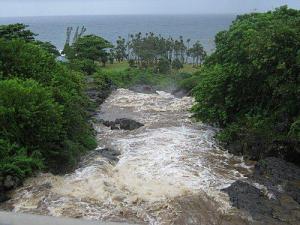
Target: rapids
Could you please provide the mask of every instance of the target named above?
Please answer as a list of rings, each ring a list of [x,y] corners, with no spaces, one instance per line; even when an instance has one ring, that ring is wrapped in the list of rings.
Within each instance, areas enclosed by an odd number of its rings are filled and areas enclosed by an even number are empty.
[[[109,148],[120,152],[119,161],[114,163],[101,156],[96,149],[85,156],[79,166],[73,173],[62,176],[56,176],[44,173],[27,180],[24,185],[11,194],[12,199],[5,204],[12,211],[54,216],[81,217],[88,219],[127,222],[142,224],[201,224],[205,225],[236,224],[245,224],[240,212],[231,207],[228,197],[222,190],[237,180],[245,178],[252,168],[242,158],[234,156],[223,150],[215,143],[214,136],[216,129],[202,123],[194,123],[190,117],[189,110],[194,100],[190,97],[176,98],[167,92],[157,92],[157,94],[148,94],[138,93],[124,89],[118,89],[111,95],[99,109],[95,121],[104,120],[114,120],[118,118],[131,118],[146,125],[134,131],[112,130],[96,121],[94,125],[99,143],[98,149]]]

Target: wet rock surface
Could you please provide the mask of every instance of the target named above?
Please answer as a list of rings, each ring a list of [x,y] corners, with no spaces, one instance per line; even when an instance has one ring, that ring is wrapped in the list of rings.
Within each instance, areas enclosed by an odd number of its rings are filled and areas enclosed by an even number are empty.
[[[106,100],[99,111],[94,125],[99,143],[98,149],[90,152],[82,158],[79,166],[73,173],[62,176],[57,176],[50,174],[41,174],[34,178],[29,179],[21,188],[11,193],[11,198],[5,205],[1,203],[0,208],[13,211],[75,218],[82,217],[94,220],[129,222],[138,224],[219,225],[299,225],[299,168],[276,158],[272,158],[259,162],[253,170],[253,163],[230,154],[218,146],[214,139],[216,129],[204,124],[191,122],[189,109],[193,104],[193,99],[189,97],[177,98],[169,93],[159,91],[155,94],[142,94],[123,89],[118,89]],[[117,118],[130,118],[145,124],[143,128],[130,132],[119,131],[123,119],[116,121]]]
[[[107,121],[101,120],[100,122],[104,123],[102,124],[108,127],[111,127],[112,130],[119,130],[117,129],[126,130],[134,130],[139,128],[145,125],[141,123],[131,119],[121,118],[122,119],[117,119],[114,121]]]
[[[234,141],[232,141],[229,143],[225,144],[225,148],[231,153],[235,155],[242,156],[248,159],[258,161],[258,160],[270,157],[275,157],[284,159],[286,161],[291,162],[299,166],[300,166],[300,141],[295,140],[275,141],[270,141],[258,135],[248,134],[242,132],[237,135]]]
[[[21,185],[21,180],[17,177],[5,174],[1,174],[0,172],[0,202],[3,202],[8,200],[10,198],[7,196],[7,192]]]
[[[99,149],[96,151],[100,153],[98,154],[100,154],[104,157],[111,161],[117,162],[119,160],[118,156],[122,155],[121,154],[120,152],[112,149],[105,148],[103,149]]]
[[[233,206],[244,211],[252,217],[255,221],[259,221],[258,224],[268,224],[272,225],[283,224],[288,224],[299,225],[300,217],[300,168],[293,164],[278,158],[271,157],[261,161],[256,165],[253,174],[248,179],[236,181],[229,187],[223,190],[228,194]]]
[[[177,89],[172,91],[172,95],[173,95],[178,98],[181,98],[185,96],[190,96],[191,92],[183,89]]]

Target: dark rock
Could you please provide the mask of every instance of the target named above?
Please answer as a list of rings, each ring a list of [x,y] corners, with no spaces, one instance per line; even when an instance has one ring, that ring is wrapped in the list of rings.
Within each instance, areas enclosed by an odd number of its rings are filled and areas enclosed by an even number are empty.
[[[286,190],[289,195],[293,197],[293,199],[299,203],[300,205],[300,179],[296,180],[287,182],[286,186],[285,187]]]
[[[252,214],[258,214],[263,213],[263,214],[267,213],[271,214],[272,210],[269,208],[265,207],[265,206],[267,199],[260,190],[253,186],[245,182],[241,181],[236,181],[236,182],[232,184],[229,188],[225,189],[225,190],[228,194],[233,205],[235,207],[246,210]]]
[[[3,191],[0,190],[0,203],[4,202],[10,199],[5,193],[3,189]]]
[[[16,186],[17,186],[15,179],[13,179],[13,177],[9,175],[7,176],[6,177],[3,183],[5,189],[9,190]]]
[[[127,130],[134,130],[139,128],[145,125],[142,125],[144,124],[138,122],[134,120],[123,118],[119,119],[117,119],[115,120],[115,124],[119,124],[120,125],[120,129]]]
[[[119,130],[121,128],[116,124],[115,123],[111,125],[111,130]]]
[[[120,129],[127,130],[134,130],[139,128],[145,125],[143,125],[143,124],[131,119],[121,118],[122,119],[117,119],[114,121],[104,121],[102,122],[104,126],[111,127],[112,130],[116,130]]]
[[[0,203],[5,201],[8,200],[6,195],[5,194],[5,190],[3,184],[2,180],[3,182],[3,176],[0,176]]]
[[[233,206],[249,213],[256,221],[260,221],[263,224],[270,224],[275,225],[280,224],[295,224],[299,221],[300,209],[300,168],[279,158],[271,157],[258,162],[254,169],[253,174],[250,175],[247,180],[239,181],[234,182],[231,186],[223,190],[228,194]],[[258,187],[264,187],[262,188],[256,188]]]
[[[177,89],[173,91],[172,92],[171,94],[178,98],[181,98],[185,96],[190,96],[191,92],[189,92],[183,89]]]
[[[115,124],[113,121],[104,121],[103,124],[104,125],[108,127],[110,127]]]
[[[101,149],[97,150],[102,156],[110,160],[111,161],[115,161],[115,162],[119,160],[118,157],[120,154],[120,152],[112,149],[104,148],[105,149]]]
[[[281,182],[285,180],[289,181],[293,181],[299,179],[300,179],[300,168],[297,166],[291,163],[285,161],[279,158],[271,157],[258,161],[255,167],[254,174],[256,180],[262,178],[263,178],[264,175],[269,177],[273,183],[277,183]]]
[[[250,134],[246,134],[242,132],[237,135],[234,140],[229,143],[225,144],[225,149],[228,149],[229,152],[235,155],[242,155],[246,158],[252,160],[260,160],[269,157],[274,157],[281,158],[285,160],[296,164],[300,167],[300,141],[292,140],[269,140],[259,135]]]

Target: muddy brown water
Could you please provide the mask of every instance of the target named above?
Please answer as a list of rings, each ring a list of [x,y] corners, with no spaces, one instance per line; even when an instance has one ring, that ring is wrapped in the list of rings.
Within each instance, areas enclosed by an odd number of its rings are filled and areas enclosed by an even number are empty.
[[[233,156],[219,147],[214,139],[215,129],[204,124],[192,122],[189,111],[194,101],[191,97],[176,98],[165,92],[157,92],[157,94],[146,94],[138,93],[124,89],[118,89],[109,97],[99,110],[97,119],[112,120],[119,118],[131,118],[146,125],[133,131],[112,130],[95,121],[95,127],[99,144],[98,149],[105,148],[110,148],[120,152],[119,161],[114,163],[98,154],[96,150],[83,158],[81,166],[72,173],[64,176],[56,176],[44,173],[27,180],[23,186],[11,193],[11,199],[0,207],[7,210],[43,215],[68,217],[107,221],[115,221],[142,224],[200,224],[207,225],[236,224],[241,225],[249,223],[250,218],[233,208],[230,203],[228,195],[221,190],[229,186],[238,179],[245,179],[253,167],[240,157]]]

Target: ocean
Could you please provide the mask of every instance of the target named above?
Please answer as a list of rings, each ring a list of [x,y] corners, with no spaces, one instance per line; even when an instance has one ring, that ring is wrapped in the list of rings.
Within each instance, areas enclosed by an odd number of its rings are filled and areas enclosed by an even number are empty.
[[[117,15],[111,16],[103,15],[101,16],[62,16],[40,17],[0,18],[0,24],[21,23],[27,24],[32,31],[38,34],[37,39],[44,41],[49,41],[55,45],[58,49],[63,49],[66,38],[66,29],[69,25],[75,27],[84,25],[87,29],[86,34],[94,34],[99,35],[114,43],[119,35],[127,39],[129,34],[152,32],[167,37],[179,38],[179,36],[183,36],[185,40],[190,39],[192,43],[198,40],[202,43],[207,51],[210,52],[214,49],[214,36],[220,31],[228,29],[232,21],[235,19],[236,15],[125,15]]]

